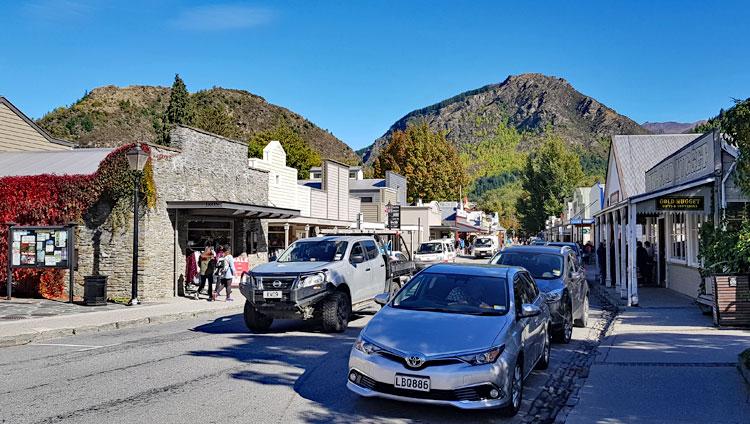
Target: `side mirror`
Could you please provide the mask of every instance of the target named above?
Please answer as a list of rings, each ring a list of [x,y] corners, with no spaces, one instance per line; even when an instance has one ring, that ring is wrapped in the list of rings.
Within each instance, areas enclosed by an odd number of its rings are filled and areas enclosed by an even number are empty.
[[[390,295],[389,293],[380,293],[373,298],[374,302],[381,306],[383,306],[388,302]]]
[[[350,261],[352,264],[356,264],[363,263],[364,261],[364,256],[362,255],[352,255],[350,259]]]
[[[541,310],[538,306],[531,304],[524,304],[521,306],[521,310],[519,315],[521,318],[525,318],[537,316],[541,314]]]

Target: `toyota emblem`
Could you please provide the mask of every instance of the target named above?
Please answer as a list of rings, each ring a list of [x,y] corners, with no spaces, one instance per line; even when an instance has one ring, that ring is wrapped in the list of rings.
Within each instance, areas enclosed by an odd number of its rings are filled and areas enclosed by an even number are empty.
[[[276,280],[272,282],[272,286],[275,288],[280,288],[282,285],[281,281],[277,280]]]
[[[418,368],[422,366],[426,361],[426,359],[424,355],[420,354],[411,354],[405,358],[406,363],[409,367],[414,368]]]

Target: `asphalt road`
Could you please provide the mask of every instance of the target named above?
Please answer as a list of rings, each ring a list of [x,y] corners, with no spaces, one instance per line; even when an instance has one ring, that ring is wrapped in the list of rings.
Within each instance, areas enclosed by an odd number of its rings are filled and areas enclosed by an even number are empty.
[[[403,423],[484,422],[521,422],[524,413],[512,420],[499,419],[497,412],[467,412],[445,407],[423,406],[392,401],[360,398],[346,390],[347,361],[352,342],[372,315],[362,314],[357,317],[344,334],[322,334],[313,326],[293,321],[281,321],[274,324],[272,334],[253,335],[245,329],[240,314],[211,321],[201,320],[183,321],[85,336],[73,336],[37,344],[0,349],[0,423],[118,423],[122,422],[197,423],[227,423],[238,422],[271,423],[390,422]],[[554,345],[550,370],[534,372],[527,381],[523,411],[527,412],[557,368],[571,359],[594,331],[575,328],[575,341],[568,345]],[[593,309],[592,317],[598,316],[599,310]]]

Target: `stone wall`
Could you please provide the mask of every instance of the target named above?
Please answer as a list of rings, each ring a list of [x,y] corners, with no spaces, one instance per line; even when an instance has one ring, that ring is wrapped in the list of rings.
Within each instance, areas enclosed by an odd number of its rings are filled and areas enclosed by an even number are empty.
[[[143,212],[140,222],[139,247],[139,298],[147,300],[172,296],[184,280],[186,262],[184,253],[187,247],[187,224],[189,217],[185,211],[167,210],[167,201],[223,201],[261,205],[268,205],[268,176],[266,172],[248,167],[246,144],[187,127],[176,127],[171,134],[171,146],[152,146],[151,153],[156,187],[157,201],[155,208]],[[79,268],[75,279],[82,285],[83,276],[97,273],[108,276],[108,297],[129,297],[131,289],[132,249],[132,213],[128,223],[121,228],[112,229],[110,205],[100,204],[77,232]],[[259,220],[236,218],[233,251],[237,254],[245,251],[247,231],[255,228],[260,231],[257,261],[267,261],[266,228]],[[82,294],[82,287],[76,287],[76,295]]]

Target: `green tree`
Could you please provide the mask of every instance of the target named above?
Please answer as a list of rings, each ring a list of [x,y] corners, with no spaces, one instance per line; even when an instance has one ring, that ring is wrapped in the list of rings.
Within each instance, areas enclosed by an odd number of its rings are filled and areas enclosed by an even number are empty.
[[[461,160],[469,175],[472,180],[502,174],[511,174],[519,172],[523,167],[526,155],[518,149],[523,136],[505,120],[499,124],[491,135],[478,143],[465,145],[462,149]]]
[[[160,123],[154,123],[155,128],[157,128],[159,141],[162,144],[169,144],[169,131],[176,125],[192,125],[193,115],[193,111],[190,99],[190,95],[184,82],[178,74],[175,74],[175,78],[170,91],[170,99]]]
[[[705,124],[700,125],[695,128],[696,132],[707,132],[718,128],[739,150],[739,155],[734,176],[735,182],[745,195],[750,196],[750,98],[743,100],[739,100],[735,99],[735,104],[728,110],[721,110],[717,116],[708,120]]]
[[[384,147],[374,163],[373,167],[374,175],[378,177],[384,177],[385,171],[390,170],[406,177],[409,181],[407,196],[409,202],[413,202],[420,198],[426,201],[438,200],[457,199],[462,189],[466,189],[468,182],[468,178],[455,147],[448,143],[443,132],[431,131],[425,121],[415,125],[409,124],[404,131],[393,131],[389,143]]]
[[[216,103],[196,108],[196,112],[193,121],[193,125],[198,128],[229,138],[236,138],[239,134],[238,128],[232,115],[223,103]]]
[[[563,201],[581,182],[584,176],[579,159],[574,153],[568,149],[560,136],[548,131],[543,143],[535,148],[528,157],[521,180],[522,188],[529,196],[522,196],[518,202],[518,211],[520,215],[523,229],[529,233],[534,234],[544,229],[546,219],[550,216],[558,216],[563,210]]]
[[[253,134],[248,141],[248,156],[261,158],[263,149],[270,141],[275,140],[279,141],[286,152],[287,158],[287,165],[298,170],[298,178],[303,179],[309,178],[309,172],[311,167],[320,165],[322,161],[320,155],[314,150],[307,145],[303,138],[282,119],[277,122],[275,127],[269,130],[258,132]]]
[[[484,211],[490,213],[497,212],[500,224],[507,229],[511,229],[517,231],[520,227],[517,211],[517,204],[520,198],[522,198],[524,191],[520,181],[514,181],[497,188],[484,192],[477,202],[478,207]]]

